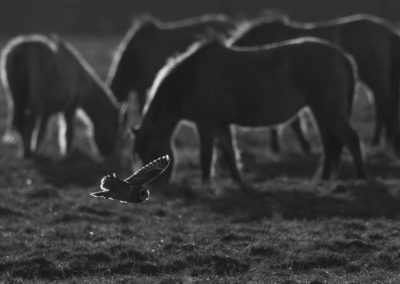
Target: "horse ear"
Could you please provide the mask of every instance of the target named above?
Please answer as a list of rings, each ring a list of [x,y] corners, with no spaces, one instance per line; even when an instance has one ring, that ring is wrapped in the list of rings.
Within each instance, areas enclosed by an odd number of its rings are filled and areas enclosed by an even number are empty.
[[[128,119],[128,115],[129,105],[126,103],[122,103],[122,104],[119,111],[119,120],[120,124],[125,125],[127,125]]]

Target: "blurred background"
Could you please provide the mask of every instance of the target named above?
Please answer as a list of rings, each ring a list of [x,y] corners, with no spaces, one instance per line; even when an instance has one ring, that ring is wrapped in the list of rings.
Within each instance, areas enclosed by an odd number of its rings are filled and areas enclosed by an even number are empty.
[[[359,12],[367,12],[395,21],[400,18],[400,1],[396,0],[277,0],[203,0],[199,1],[191,0],[55,0],[37,0],[33,1],[21,0],[2,0],[0,7],[0,32],[4,35],[13,35],[21,33],[40,32],[74,33],[90,34],[97,33],[118,33],[126,31],[130,24],[134,15],[146,12],[153,14],[164,20],[174,20],[211,12],[225,13],[231,15],[255,16],[264,10],[271,10],[284,11],[297,20],[308,21],[322,20]]]

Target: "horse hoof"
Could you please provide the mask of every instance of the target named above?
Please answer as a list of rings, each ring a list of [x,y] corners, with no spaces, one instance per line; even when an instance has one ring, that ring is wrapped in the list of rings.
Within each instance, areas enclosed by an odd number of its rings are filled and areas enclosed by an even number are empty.
[[[215,196],[219,196],[223,195],[223,191],[224,192],[222,187],[213,182],[208,182],[203,184],[207,192],[211,193]]]

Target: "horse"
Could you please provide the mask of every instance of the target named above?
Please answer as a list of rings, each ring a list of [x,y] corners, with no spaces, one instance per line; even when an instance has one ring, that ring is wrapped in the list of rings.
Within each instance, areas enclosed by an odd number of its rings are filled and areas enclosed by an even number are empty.
[[[236,29],[236,24],[226,16],[219,14],[206,14],[206,15],[173,22],[163,22],[149,15],[144,15],[137,17],[132,25],[119,45],[113,57],[112,62],[107,78],[107,82],[119,101],[123,102],[127,101],[131,92],[136,93],[136,101],[138,105],[137,109],[141,114],[147,98],[146,94],[158,72],[170,57],[177,53],[183,52],[191,43],[195,42],[202,33],[209,31],[213,31],[222,35],[228,36]],[[309,154],[310,150],[310,146],[304,135],[299,122],[294,120],[292,127],[304,152]],[[273,152],[279,152],[280,148],[276,132],[272,131],[271,148]],[[279,16],[271,12],[263,17],[275,18]]]
[[[32,35],[19,36],[10,40],[2,51],[0,60],[1,78],[9,108],[9,116],[8,129],[5,136],[13,137],[17,134],[21,135],[23,147],[23,157],[28,158],[37,152],[43,140],[50,115],[61,113],[65,120],[66,128],[64,140],[67,154],[71,153],[71,147],[74,135],[74,118],[78,108],[82,109],[92,122],[95,142],[100,153],[107,158],[115,157],[124,142],[122,137],[125,132],[121,123],[121,106],[108,87],[99,77],[73,46],[57,37],[51,38],[37,34]]]
[[[374,134],[371,143],[376,146],[380,143],[382,133],[385,129],[387,140],[392,146],[396,154],[400,155],[399,99],[400,57],[400,36],[397,28],[383,19],[367,14],[356,14],[349,16],[328,21],[309,23],[301,23],[292,21],[288,18],[258,20],[245,24],[231,37],[230,44],[237,46],[247,46],[262,45],[303,36],[312,36],[328,40],[340,46],[353,56],[358,66],[360,79],[372,90],[375,102],[375,109],[376,113]]]
[[[119,45],[113,57],[110,69],[106,80],[111,89],[119,101],[126,101],[130,92],[135,92],[137,96],[137,101],[141,112],[146,101],[146,94],[159,70],[163,67],[169,57],[177,53],[183,52],[192,43],[196,41],[200,34],[208,30],[211,30],[228,35],[235,27],[228,17],[221,14],[207,14],[201,16],[173,22],[164,22],[156,18],[149,15],[142,15],[137,17],[132,25]]]
[[[170,61],[158,74],[149,93],[149,99],[144,108],[144,113],[141,126],[135,129],[134,154],[146,163],[161,155],[168,154],[171,158],[171,170],[175,159],[172,141],[177,124],[183,120],[192,121],[196,126],[200,142],[200,155],[203,183],[210,183],[210,177],[214,140],[218,141],[224,157],[228,163],[232,179],[239,184],[245,184],[238,167],[238,156],[234,146],[235,142],[230,129],[230,124],[248,127],[272,126],[289,120],[305,107],[310,109],[319,128],[324,153],[322,165],[319,175],[321,179],[329,179],[338,166],[343,144],[348,148],[352,156],[357,178],[365,178],[365,174],[358,136],[349,123],[349,118],[357,79],[356,66],[352,58],[339,48],[325,41],[314,38],[301,38],[268,45],[245,48],[229,47],[218,40],[204,40],[193,44],[189,50]],[[169,180],[173,172],[169,171],[167,175]]]

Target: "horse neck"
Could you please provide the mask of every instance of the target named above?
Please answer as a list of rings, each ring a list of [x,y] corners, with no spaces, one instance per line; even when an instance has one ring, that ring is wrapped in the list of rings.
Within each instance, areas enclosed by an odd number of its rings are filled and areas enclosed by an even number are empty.
[[[64,43],[60,43],[59,46],[59,63],[61,66],[67,64],[71,66],[74,66],[77,77],[79,90],[78,91],[82,102],[81,106],[96,126],[96,123],[100,123],[111,117],[118,117],[119,110],[118,103],[109,89],[102,81],[98,75],[74,47]]]
[[[159,136],[161,140],[170,139],[174,131],[176,126],[181,119],[180,112],[176,109],[177,105],[172,104],[169,102],[167,97],[155,97],[151,103],[144,116],[141,127],[142,129],[146,128],[152,130],[157,131],[157,136]]]

